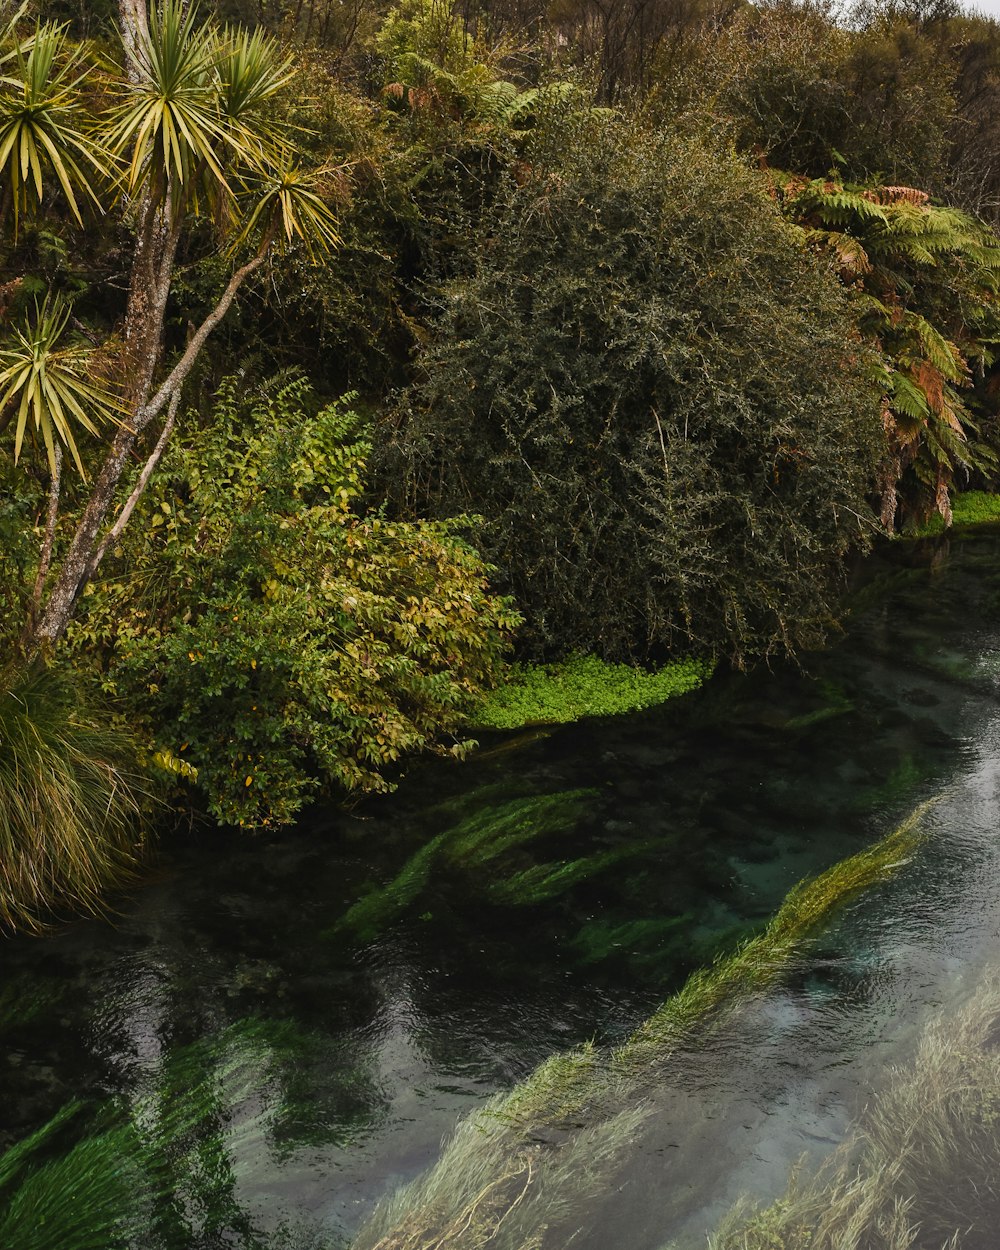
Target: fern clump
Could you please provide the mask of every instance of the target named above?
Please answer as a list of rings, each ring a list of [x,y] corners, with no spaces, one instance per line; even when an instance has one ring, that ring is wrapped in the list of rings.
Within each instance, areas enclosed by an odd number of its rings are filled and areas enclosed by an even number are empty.
[[[850,186],[831,178],[810,179],[778,173],[774,175],[784,211],[803,231],[806,242],[832,256],[855,301],[859,327],[881,356],[875,375],[884,395],[883,422],[888,438],[888,454],[878,473],[882,523],[891,533],[898,522],[920,525],[936,514],[945,527],[953,520],[952,484],[972,471],[992,478],[999,464],[995,442],[985,435],[996,405],[984,382],[995,359],[995,345],[1000,335],[1000,238],[984,224],[955,209],[932,204],[924,191],[902,186]]]

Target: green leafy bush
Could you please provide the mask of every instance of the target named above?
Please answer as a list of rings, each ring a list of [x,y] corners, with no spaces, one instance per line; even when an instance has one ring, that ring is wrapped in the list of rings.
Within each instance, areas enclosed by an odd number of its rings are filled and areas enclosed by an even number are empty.
[[[486,516],[479,542],[527,617],[526,640],[535,656],[586,649],[611,658],[663,648],[704,654],[725,649],[737,659],[816,641],[832,615],[833,589],[844,550],[865,541],[873,521],[865,498],[884,441],[868,355],[854,328],[846,298],[827,265],[811,256],[796,229],[783,221],[762,177],[728,151],[592,114],[568,118],[539,136],[521,185],[509,183],[484,218],[470,274],[446,284],[436,331],[419,358],[421,374],[385,425],[382,473],[402,505],[441,516],[472,508]]]
[[[107,682],[142,717],[163,762],[197,777],[212,814],[222,822],[253,826],[289,820],[322,781],[344,791],[390,789],[386,774],[408,750],[432,746],[461,756],[469,743],[449,736],[460,727],[466,710],[498,673],[507,635],[517,618],[507,603],[489,594],[484,564],[458,534],[457,522],[394,522],[360,507],[367,444],[358,429],[358,417],[340,402],[307,416],[311,396],[303,380],[288,381],[243,393],[234,379],[223,384],[206,427],[190,424],[149,489],[119,555],[121,578],[93,591],[85,620],[73,632],[77,650],[99,643],[104,652]]]
[[[611,715],[647,707],[697,688],[711,672],[711,664],[695,659],[675,661],[651,672],[625,664],[610,664],[594,656],[576,655],[558,664],[514,667],[509,680],[489,694],[474,714],[475,723],[487,728],[512,729],[535,723],[568,723],[584,717]]]

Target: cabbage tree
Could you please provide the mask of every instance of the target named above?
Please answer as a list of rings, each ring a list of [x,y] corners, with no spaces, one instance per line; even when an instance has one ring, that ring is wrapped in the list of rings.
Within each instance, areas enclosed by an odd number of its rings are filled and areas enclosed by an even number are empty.
[[[22,212],[57,194],[78,219],[83,201],[124,216],[135,235],[116,395],[85,376],[83,347],[72,342],[69,311],[49,302],[5,345],[0,361],[0,429],[16,420],[18,447],[32,428],[44,443],[50,470],[49,524],[35,598],[37,610],[25,633],[30,651],[52,645],[65,631],[80,592],[120,533],[169,442],[184,385],[211,334],[227,314],[242,285],[275,252],[298,240],[316,257],[337,244],[336,222],[319,189],[326,171],[306,168],[295,155],[294,135],[275,121],[280,96],[292,87],[295,74],[290,60],[270,38],[200,21],[196,6],[177,0],[159,0],[149,12],[138,0],[120,0],[119,11],[124,63],[110,78],[82,67],[82,52],[69,46],[61,29],[50,24],[24,34],[14,20],[0,62],[0,168],[4,176],[2,203]],[[163,357],[164,325],[179,243],[195,217],[211,214],[222,233],[232,262],[231,276],[216,303],[175,360]],[[75,436],[109,417],[107,441],[88,450],[95,460],[91,482],[64,555],[48,569],[58,514],[63,447],[84,470]],[[103,87],[111,105],[95,115],[84,106],[85,79]],[[42,385],[43,378],[62,378],[63,390]],[[134,479],[125,471],[138,460],[143,465]]]

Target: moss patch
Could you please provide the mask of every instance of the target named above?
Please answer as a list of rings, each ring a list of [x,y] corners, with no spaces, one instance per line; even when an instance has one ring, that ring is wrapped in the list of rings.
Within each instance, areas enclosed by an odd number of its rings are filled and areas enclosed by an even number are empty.
[[[981,491],[970,491],[956,495],[953,499],[953,518],[952,529],[963,529],[979,525],[1000,523],[1000,495]],[[904,535],[906,537],[921,538],[933,536],[945,532],[944,519],[938,514],[934,514],[927,522]]]
[[[674,661],[652,672],[624,664],[609,664],[592,655],[579,655],[554,665],[515,666],[509,683],[491,693],[479,707],[473,718],[477,727],[510,730],[528,725],[569,723],[585,717],[612,715],[652,706],[699,687],[711,674],[714,665],[707,661],[692,659]]]

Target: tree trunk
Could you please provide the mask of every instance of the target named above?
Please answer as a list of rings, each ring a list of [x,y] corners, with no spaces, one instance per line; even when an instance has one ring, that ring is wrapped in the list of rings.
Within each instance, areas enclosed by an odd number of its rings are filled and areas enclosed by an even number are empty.
[[[264,263],[275,233],[273,226],[265,236],[255,256],[234,273],[219,302],[195,333],[181,357],[151,399],[137,411],[132,424],[119,429],[105,458],[34,636],[36,648],[53,644],[62,636],[71,617],[74,606],[96,561],[100,532],[114,507],[116,488],[138,439],[151,422],[168,406],[185,382],[208,338],[227,313],[244,281]]]

